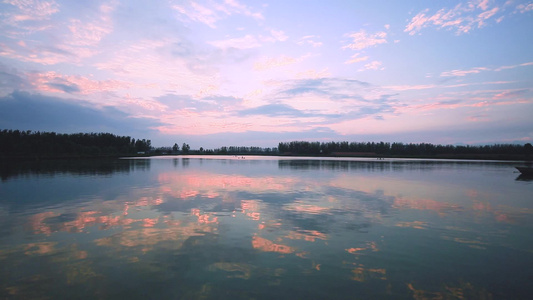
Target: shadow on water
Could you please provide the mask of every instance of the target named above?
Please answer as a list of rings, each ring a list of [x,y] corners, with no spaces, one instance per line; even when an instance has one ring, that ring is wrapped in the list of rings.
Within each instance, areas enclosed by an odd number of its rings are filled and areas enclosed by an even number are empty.
[[[466,161],[436,160],[376,160],[362,161],[334,160],[302,159],[300,160],[278,160],[278,167],[281,169],[304,170],[357,170],[380,171],[405,171],[428,170],[436,168],[440,168],[444,166],[448,167],[466,167],[471,166],[475,167],[484,166],[492,166],[496,164],[501,165],[503,162],[489,161],[484,162],[478,161]]]
[[[128,173],[137,170],[141,171],[150,169],[151,160],[132,160],[110,159],[84,159],[82,160],[53,160],[18,162],[3,162],[0,166],[0,175],[1,181],[6,181],[10,179],[29,175],[52,176],[66,174],[76,176],[95,176],[110,175],[114,173]]]
[[[521,174],[514,180],[519,181],[533,181],[533,175],[525,175]]]

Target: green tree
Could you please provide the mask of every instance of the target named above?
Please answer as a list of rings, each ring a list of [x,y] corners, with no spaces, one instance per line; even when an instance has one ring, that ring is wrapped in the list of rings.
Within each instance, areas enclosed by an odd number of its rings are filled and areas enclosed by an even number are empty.
[[[172,148],[173,152],[178,152],[179,150],[179,145],[178,147],[177,143],[175,143]]]

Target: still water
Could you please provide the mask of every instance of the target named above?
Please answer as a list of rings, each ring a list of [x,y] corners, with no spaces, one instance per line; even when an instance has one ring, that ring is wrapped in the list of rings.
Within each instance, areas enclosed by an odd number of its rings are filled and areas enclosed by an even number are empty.
[[[533,181],[518,176],[513,166],[521,163],[462,161],[410,160],[331,159],[260,157],[176,156],[145,159],[126,159],[109,161],[45,162],[38,164],[2,165],[0,187],[0,298],[4,299],[531,299],[533,295]]]

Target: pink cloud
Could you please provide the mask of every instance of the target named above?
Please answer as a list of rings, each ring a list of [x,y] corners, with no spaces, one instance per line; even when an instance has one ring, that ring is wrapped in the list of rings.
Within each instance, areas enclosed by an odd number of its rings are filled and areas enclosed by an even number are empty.
[[[93,22],[84,22],[80,20],[73,19],[68,27],[72,34],[67,43],[79,46],[96,46],[101,40],[105,36],[111,33],[113,29],[113,21],[111,18],[111,14],[115,8],[114,6],[106,5],[100,5],[100,14]]]
[[[513,69],[518,67],[533,66],[533,62],[529,62],[525,63],[515,65],[503,66],[502,66],[494,70],[495,71],[500,71],[508,69]]]
[[[476,74],[487,71],[494,71],[498,72],[503,70],[512,69],[516,68],[521,67],[533,66],[533,62],[525,62],[527,63],[523,63],[514,65],[503,66],[493,69],[492,69],[485,67],[477,67],[467,70],[454,70],[442,72],[440,75],[442,77],[448,77],[455,76],[462,77],[471,74]]]
[[[323,45],[323,43],[321,42],[316,41],[317,38],[321,38],[319,36],[309,35],[307,36],[305,36],[299,39],[297,42],[298,45],[310,45],[315,48]]]
[[[65,63],[69,63],[78,64],[84,58],[90,57],[96,54],[98,51],[85,47],[71,47],[63,44],[59,44],[54,47],[44,47],[40,45],[29,45],[25,42],[21,43],[17,43],[12,45],[0,44],[0,56],[3,56],[25,62],[32,62],[47,65],[51,65],[64,62]]]
[[[387,33],[383,31],[377,32],[372,34],[368,34],[363,28],[360,31],[346,35],[351,38],[352,38],[352,42],[342,47],[342,49],[346,49],[361,50],[365,48],[385,43],[387,43],[386,36],[387,38]]]
[[[346,61],[345,60],[345,64],[351,64],[368,60],[369,56],[367,56],[357,57],[361,54],[359,53],[355,53],[357,54],[352,55],[350,59]]]
[[[235,48],[236,49],[249,49],[261,47],[263,43],[267,43],[282,42],[287,40],[288,38],[283,31],[270,30],[268,35],[254,35],[248,34],[243,37],[237,38],[233,38],[222,40],[213,41],[207,42],[210,44],[218,48],[225,49]]]
[[[224,1],[230,8],[230,12],[234,13],[241,14],[258,19],[259,19],[263,20],[264,18],[262,14],[257,12],[253,12],[248,6],[242,4],[235,0],[226,0]]]
[[[489,5],[489,0],[482,0],[478,5],[478,7],[482,9],[483,10],[487,10]]]
[[[521,4],[517,5],[516,10],[521,13],[525,13],[531,11],[533,11],[533,3],[529,3],[527,4]]]
[[[515,90],[514,88],[509,90],[484,90],[462,93],[448,93],[429,100],[434,102],[408,106],[407,110],[423,111],[445,109],[445,110],[463,108],[467,107],[478,108],[507,105],[513,105],[533,102],[533,98],[529,95],[531,91],[528,89]],[[454,100],[456,99],[463,99],[462,101]]]
[[[261,46],[261,44],[255,36],[251,35],[244,35],[246,36],[240,38],[236,38],[207,42],[210,44],[218,48],[225,49],[231,48],[242,49],[247,49],[256,48]]]
[[[531,91],[528,89],[523,89],[519,90],[506,90],[499,93],[493,96],[493,99],[521,99],[523,95],[524,95]]]
[[[483,67],[478,67],[468,70],[454,70],[450,71],[442,72],[440,76],[443,77],[459,76],[460,77],[465,76],[471,74],[475,74],[479,73],[483,71],[489,71],[490,69]]]
[[[465,4],[459,4],[450,9],[441,9],[432,15],[427,15],[429,9],[424,10],[413,17],[404,30],[404,32],[408,32],[411,36],[419,32],[424,28],[430,26],[434,26],[440,29],[455,29],[457,34],[469,33],[474,27],[481,28],[486,25],[485,21],[493,17],[500,11],[500,7],[494,7],[489,10],[489,1],[485,0],[480,1],[471,1]]]
[[[429,19],[430,18],[426,17],[425,12],[429,11],[429,9],[426,9],[426,10],[418,14],[412,18],[410,22],[406,27],[404,31],[405,32],[409,32],[410,35],[413,35],[422,29],[429,20]]]
[[[478,27],[480,28],[485,25],[484,21],[489,19],[495,15],[499,10],[499,8],[497,7],[495,7],[492,9],[479,14],[478,17]]]
[[[254,63],[254,70],[256,70],[261,71],[284,66],[294,64],[300,61],[300,59],[298,59],[286,56],[279,56],[281,57],[273,58],[268,58],[262,60],[262,61]]]
[[[288,38],[282,30],[270,30],[270,32],[273,38],[277,41],[286,41]]]
[[[79,20],[72,20],[70,25],[68,27],[72,33],[72,39],[71,43],[75,45],[87,46],[94,45],[100,42],[101,39],[112,31],[111,27],[107,25],[101,25],[94,23],[85,24]]]
[[[312,69],[310,70],[303,71],[296,73],[295,77],[299,79],[310,79],[325,78],[331,76],[331,73],[327,70],[329,69],[324,69],[320,71],[317,71]]]
[[[242,4],[235,0],[225,0],[224,3],[209,3],[201,4],[197,1],[190,1],[187,3],[180,5],[175,5],[171,7],[180,13],[189,20],[202,23],[212,28],[216,28],[216,23],[228,16],[236,14],[239,15],[244,15],[256,19],[261,20],[265,19],[261,13],[252,11],[248,6]]]
[[[19,22],[33,20],[43,20],[56,13],[59,12],[58,4],[54,1],[25,0],[6,0],[3,2],[16,6],[19,10],[20,14],[17,14],[12,17],[12,21]]]
[[[398,91],[415,90],[431,89],[437,87],[437,86],[432,84],[430,85],[406,85],[388,86],[384,86],[384,88]]]
[[[114,80],[93,80],[89,78],[81,76],[64,75],[51,71],[44,73],[28,73],[27,76],[32,85],[39,91],[46,92],[52,92],[67,93],[70,91],[84,95],[121,89],[131,86],[132,85],[122,81]]]
[[[372,61],[371,63],[365,64],[363,68],[359,69],[359,71],[372,70],[383,70],[386,68],[382,67],[382,62],[378,61]]]

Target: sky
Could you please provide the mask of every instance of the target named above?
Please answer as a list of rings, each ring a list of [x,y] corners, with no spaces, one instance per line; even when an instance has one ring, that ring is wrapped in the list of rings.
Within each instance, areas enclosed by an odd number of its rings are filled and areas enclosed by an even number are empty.
[[[194,149],[227,146],[276,147],[278,143],[295,140],[459,144],[532,143],[533,134],[533,1],[508,0],[434,1],[336,1],[266,1],[225,0],[217,1],[144,1],[140,0],[76,1],[3,0],[0,4],[0,128],[67,133],[88,132],[106,132],[151,140],[156,147],[187,143]]]

